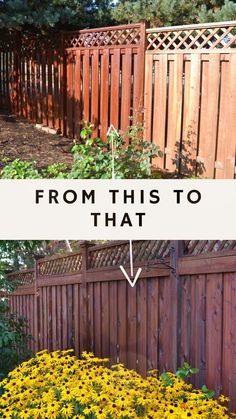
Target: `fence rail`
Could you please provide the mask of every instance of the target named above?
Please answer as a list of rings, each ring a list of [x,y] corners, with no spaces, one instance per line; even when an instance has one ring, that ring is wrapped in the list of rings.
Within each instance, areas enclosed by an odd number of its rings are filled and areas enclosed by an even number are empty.
[[[100,135],[105,140],[108,127],[112,124],[124,134],[132,124],[144,123],[145,138],[159,145],[165,156],[152,163],[160,168],[183,176],[190,175],[212,178],[236,178],[236,83],[236,21],[147,29],[144,22],[136,24],[93,29],[63,33],[46,46],[44,40],[22,38],[15,42],[11,40],[0,44],[0,104],[9,106],[14,113],[36,123],[41,124],[73,138],[79,138],[81,127],[85,120],[94,123],[94,136]]]
[[[174,370],[185,361],[200,369],[200,373],[193,380],[193,384],[199,386],[204,384],[231,397],[231,409],[236,410],[235,386],[236,382],[235,350],[236,346],[236,256],[235,241],[224,242],[210,241],[206,243],[196,241],[188,242],[144,242],[138,241],[135,246],[139,251],[134,266],[143,268],[141,275],[135,287],[131,288],[119,269],[120,259],[124,264],[128,257],[119,259],[112,265],[113,251],[119,252],[119,242],[90,247],[87,243],[82,244],[80,253],[66,256],[47,258],[38,260],[34,269],[25,272],[26,280],[23,272],[10,274],[10,279],[20,279],[23,283],[9,298],[11,309],[28,318],[30,322],[30,331],[35,338],[32,349],[37,350],[45,348],[52,350],[73,347],[78,356],[83,350],[94,351],[96,355],[110,357],[112,362],[121,362],[145,375],[147,369],[158,368],[161,372],[168,369]],[[120,255],[127,253],[127,242],[120,242]],[[80,260],[76,271],[71,271],[70,260]],[[94,264],[91,253],[99,260],[100,256],[105,263]],[[163,249],[163,245],[169,249],[164,258],[158,248]],[[28,281],[29,273],[33,278],[33,282]],[[148,248],[146,256],[142,256],[140,249],[145,253]],[[151,257],[152,249],[157,249]]]

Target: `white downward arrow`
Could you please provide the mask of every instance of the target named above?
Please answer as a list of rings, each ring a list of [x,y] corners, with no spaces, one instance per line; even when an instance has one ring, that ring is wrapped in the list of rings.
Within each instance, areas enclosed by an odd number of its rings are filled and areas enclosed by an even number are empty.
[[[115,179],[115,151],[114,136],[118,137],[119,135],[118,131],[116,129],[112,123],[108,129],[107,133],[107,137],[111,136],[111,142],[112,160],[112,179]]]
[[[125,277],[131,286],[132,287],[134,287],[139,277],[142,270],[142,268],[140,268],[138,269],[136,274],[134,278],[133,263],[133,257],[132,244],[132,240],[130,240],[130,278],[123,266],[121,264],[120,268]]]
[[[142,268],[138,269],[136,274],[134,278],[133,261],[133,260],[132,239],[131,241],[130,239],[130,278],[123,266],[120,266],[120,268],[125,277],[131,286],[132,287],[134,287],[139,277],[142,270]],[[107,137],[111,135],[112,161],[112,178],[114,181],[115,177],[115,151],[114,136],[119,136],[119,134],[113,124],[111,124],[107,132]]]

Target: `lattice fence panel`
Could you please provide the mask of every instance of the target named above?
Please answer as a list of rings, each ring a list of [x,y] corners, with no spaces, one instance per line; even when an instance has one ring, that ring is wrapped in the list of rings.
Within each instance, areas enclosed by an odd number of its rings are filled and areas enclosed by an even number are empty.
[[[221,241],[217,240],[192,240],[190,241],[186,241],[185,244],[185,254],[192,255],[197,255],[201,254],[208,253],[220,252],[228,250],[236,250],[236,240],[225,240]]]
[[[184,51],[188,50],[205,49],[209,50],[216,49],[221,49],[236,48],[236,24],[232,23],[228,25],[221,24],[219,27],[202,27],[198,25],[190,27],[177,27],[174,29],[170,28],[158,29],[153,29],[147,30],[147,50],[157,50],[161,51],[172,50],[174,51],[179,50]]]
[[[121,264],[125,264],[129,262],[129,242],[126,243],[113,245],[112,247],[103,247],[92,249],[94,248],[89,249],[89,268],[92,269],[107,267],[117,266]],[[134,263],[154,261],[160,258],[164,258],[168,256],[170,252],[170,241],[133,241],[133,259]]]
[[[79,272],[81,269],[82,260],[82,256],[79,254],[72,254],[74,255],[70,255],[53,259],[43,260],[38,263],[38,275],[40,276],[44,276],[63,275],[63,274]]]
[[[26,271],[18,272],[11,274],[8,275],[9,280],[14,281],[15,281],[21,285],[25,285],[32,284],[34,283],[35,273],[34,275],[34,270],[28,270]]]
[[[73,48],[71,49],[82,48],[88,48],[129,47],[136,46],[140,45],[140,25],[134,25],[130,26],[118,27],[95,29],[96,30],[83,30],[64,34],[64,44],[66,49]]]

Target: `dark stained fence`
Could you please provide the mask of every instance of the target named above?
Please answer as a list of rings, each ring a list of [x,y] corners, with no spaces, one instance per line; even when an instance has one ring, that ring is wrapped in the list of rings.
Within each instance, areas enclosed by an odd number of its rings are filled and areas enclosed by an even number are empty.
[[[131,288],[122,275],[118,265],[123,264],[128,268],[128,242],[115,242],[111,244],[88,247],[85,243],[80,253],[44,259],[37,262],[36,270],[13,274],[11,277],[20,279],[23,283],[10,298],[11,308],[26,316],[30,321],[30,329],[35,338],[32,350],[47,349],[52,350],[73,347],[78,356],[83,350],[92,351],[99,356],[110,357],[112,362],[122,362],[144,375],[149,368],[157,368],[161,371],[174,370],[185,361],[200,369],[200,373],[192,381],[194,385],[200,386],[204,384],[231,397],[231,409],[236,409],[235,387],[236,381],[235,349],[236,345],[236,257],[235,242],[208,242],[201,246],[199,241],[185,242],[185,250],[180,242],[136,241],[134,245],[134,259],[136,267],[143,266],[143,271],[135,287]],[[172,272],[171,266],[177,268],[176,273]],[[207,247],[213,249],[207,252]]]

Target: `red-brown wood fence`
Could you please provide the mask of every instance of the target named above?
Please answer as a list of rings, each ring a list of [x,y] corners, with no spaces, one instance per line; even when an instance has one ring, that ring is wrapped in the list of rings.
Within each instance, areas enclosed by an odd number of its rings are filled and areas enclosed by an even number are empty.
[[[164,154],[164,158],[159,158],[155,163],[162,169],[182,175],[194,175],[211,178],[235,178],[236,136],[236,21],[225,22],[163,28],[147,29],[143,23],[64,33],[45,47],[45,41],[23,39],[11,44],[0,43],[0,101],[10,104],[12,111],[18,115],[57,130],[70,137],[78,138],[83,121],[93,122],[95,127],[94,135],[99,135],[104,139],[110,123],[124,133],[132,123],[144,122],[145,138],[159,145]]]
[[[34,270],[11,274],[11,278],[20,280],[23,284],[9,297],[11,309],[28,318],[30,322],[30,330],[35,339],[31,349],[36,350],[46,348],[53,350],[73,347],[78,355],[84,350],[93,351],[96,355],[108,357],[114,362],[121,362],[145,375],[147,369],[174,370],[185,361],[200,369],[200,373],[194,378],[193,383],[198,386],[204,383],[218,392],[223,392],[231,397],[231,409],[236,409],[235,387],[236,383],[236,365],[235,361],[236,341],[236,242],[213,242],[201,241],[185,242],[185,250],[182,242],[134,241],[134,264],[143,268],[142,274],[135,287],[131,288],[123,276],[119,268],[120,263],[127,267],[129,242],[117,242],[90,247],[84,243],[79,253],[42,259],[37,262]],[[171,267],[176,267],[176,273],[172,272]]]

